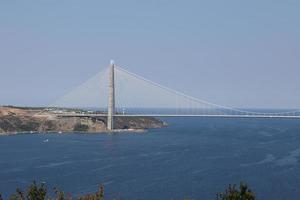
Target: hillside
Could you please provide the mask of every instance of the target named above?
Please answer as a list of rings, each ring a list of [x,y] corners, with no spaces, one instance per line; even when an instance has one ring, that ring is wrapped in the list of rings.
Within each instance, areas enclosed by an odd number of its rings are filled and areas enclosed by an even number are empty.
[[[41,108],[27,108],[13,107],[0,107],[0,134],[10,134],[24,132],[41,132],[45,133],[50,132],[106,132],[106,117],[85,117],[81,116],[71,117],[63,117],[58,115],[53,112],[45,111]],[[135,130],[140,129],[159,128],[164,126],[163,122],[157,119],[150,117],[115,117],[115,129],[122,130]],[[43,110],[43,114],[37,114],[42,112]]]

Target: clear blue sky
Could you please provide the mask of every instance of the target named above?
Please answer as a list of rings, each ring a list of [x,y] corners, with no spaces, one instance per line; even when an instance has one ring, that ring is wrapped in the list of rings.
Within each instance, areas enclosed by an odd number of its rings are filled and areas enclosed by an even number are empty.
[[[134,72],[154,81],[196,97],[220,104],[238,107],[300,107],[300,1],[283,0],[217,1],[148,0],[93,1],[73,0],[52,0],[34,1],[2,0],[0,4],[0,104],[37,105],[47,105],[109,64],[109,60],[113,58],[117,64],[125,66],[127,70]]]

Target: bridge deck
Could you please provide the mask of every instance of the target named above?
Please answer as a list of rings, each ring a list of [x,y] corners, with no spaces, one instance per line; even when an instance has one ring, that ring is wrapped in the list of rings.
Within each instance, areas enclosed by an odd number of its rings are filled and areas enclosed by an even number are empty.
[[[207,117],[226,118],[291,118],[300,119],[300,116],[295,115],[295,116],[291,115],[287,116],[289,115],[283,116],[285,115],[213,115],[215,114],[209,115],[210,114],[202,115],[186,115],[166,114],[116,114],[113,116],[118,117]],[[107,117],[107,114],[59,114],[56,116],[67,117]]]

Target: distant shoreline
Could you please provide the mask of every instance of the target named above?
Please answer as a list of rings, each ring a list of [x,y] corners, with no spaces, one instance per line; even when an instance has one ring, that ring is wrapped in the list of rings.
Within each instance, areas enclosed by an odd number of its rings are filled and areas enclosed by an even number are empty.
[[[107,118],[102,116],[98,117],[81,116],[65,117],[59,115],[62,109],[48,109],[40,107],[28,107],[2,106],[0,109],[0,135],[32,134],[37,133],[61,133],[65,134],[70,133],[104,133],[102,134],[109,133],[134,132],[139,133],[151,128],[161,128],[167,125],[160,120],[152,117],[115,117],[115,130],[111,131],[107,130],[106,125]],[[69,113],[79,113],[88,112],[88,111],[77,109],[64,109]]]
[[[26,131],[24,132],[5,132],[0,133],[0,136],[7,136],[20,135],[22,134],[27,135],[44,134],[86,134],[87,132],[76,131],[64,132],[63,131],[61,132],[52,131],[44,132],[33,131],[31,132]],[[88,134],[110,134],[127,133],[144,133],[148,131],[148,129],[115,129],[111,131],[105,130],[107,131],[92,132],[88,132]]]

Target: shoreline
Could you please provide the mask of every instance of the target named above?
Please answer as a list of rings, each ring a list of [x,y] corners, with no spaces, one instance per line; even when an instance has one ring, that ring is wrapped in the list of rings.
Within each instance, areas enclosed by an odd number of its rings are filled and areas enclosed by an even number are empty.
[[[0,135],[32,134],[37,133],[65,133],[63,134],[80,132],[85,134],[106,133],[118,133],[127,132],[136,133],[145,132],[145,130],[155,128],[162,128],[168,125],[159,119],[152,117],[115,117],[115,125],[113,130],[107,130],[107,118],[102,116],[63,116],[59,115],[60,112],[56,110],[41,110],[41,108],[33,109],[14,107],[0,107]],[[75,110],[68,110],[69,113],[75,112]]]
[[[110,130],[106,130],[97,132],[93,132],[75,131],[49,131],[45,132],[33,131],[9,132],[4,133],[0,133],[0,137],[3,136],[11,136],[24,134],[25,135],[44,134],[44,135],[51,134],[83,134],[87,135],[102,134],[107,134],[126,133],[144,133],[148,132],[148,129],[116,129],[109,131]]]

